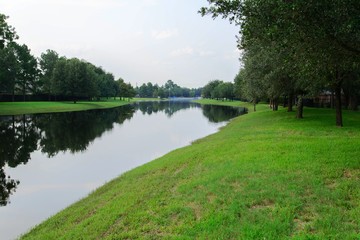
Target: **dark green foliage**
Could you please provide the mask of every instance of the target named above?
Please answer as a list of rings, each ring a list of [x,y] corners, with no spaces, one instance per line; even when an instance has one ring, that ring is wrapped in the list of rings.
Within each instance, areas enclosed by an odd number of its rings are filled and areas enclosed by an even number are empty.
[[[18,37],[16,33],[14,28],[12,26],[8,25],[6,21],[8,17],[5,15],[0,13],[0,49],[3,49],[7,47],[8,43],[10,43],[17,39]]]
[[[205,98],[213,98],[215,94],[214,93],[214,89],[221,83],[223,82],[219,80],[213,80],[211,81],[203,87],[202,92],[202,96]]]
[[[131,99],[131,98],[135,97],[136,93],[136,91],[132,86],[130,83],[125,83],[123,79],[121,78],[119,78],[116,82],[116,84],[119,90],[119,96],[122,97]]]
[[[17,59],[18,66],[18,70],[16,76],[16,86],[19,91],[23,96],[24,100],[27,93],[37,93],[38,79],[39,72],[36,59],[30,52],[30,50],[25,44],[21,45],[13,42],[12,47],[14,48]]]
[[[181,87],[175,83],[171,80],[168,80],[163,86],[159,86],[158,84],[153,85],[151,82],[146,83],[148,84],[143,84],[139,87],[136,90],[139,97],[148,98],[156,98],[177,97],[200,97],[201,89],[199,88],[192,88],[192,89],[184,87]]]
[[[202,97],[206,98],[215,99],[223,99],[233,100],[235,97],[235,87],[233,83],[228,82],[224,82],[220,80],[212,80],[202,88]]]
[[[8,48],[0,49],[0,93],[4,94],[5,93],[13,94],[15,90],[15,83],[19,66],[18,65],[17,60],[14,49],[10,47],[6,47]]]
[[[130,98],[135,96],[135,92],[133,88],[130,84],[125,84],[121,86],[115,81],[113,75],[90,63],[76,58],[68,59],[65,57],[59,57],[58,53],[53,50],[48,49],[45,53],[41,54],[39,61],[39,66],[36,58],[31,54],[30,50],[25,44],[21,45],[15,42],[17,36],[14,28],[7,24],[5,15],[0,14],[0,94],[11,95],[14,102],[14,95],[22,94],[24,102],[27,95],[47,95],[49,100],[60,98],[63,99],[71,99],[75,102],[79,99],[100,99],[100,97],[126,97]]]
[[[52,77],[55,66],[59,58],[58,53],[53,50],[47,49],[46,53],[42,53],[39,62],[40,67],[41,71],[41,75],[40,79],[41,85],[41,90],[44,94],[48,94],[50,99],[51,94],[52,95],[53,95],[52,82]]]
[[[241,86],[237,85],[244,92],[250,93],[255,91],[254,87],[260,89],[268,99],[275,103],[281,97],[287,97],[292,101],[295,95],[312,97],[325,90],[329,90],[335,93],[336,105],[336,126],[342,126],[342,118],[341,109],[343,92],[347,99],[353,99],[352,109],[356,109],[355,103],[360,94],[356,91],[350,91],[348,86],[357,86],[360,81],[359,74],[353,74],[360,71],[360,2],[355,0],[341,0],[337,1],[317,0],[304,1],[300,0],[284,1],[246,0],[232,0],[228,1],[208,0],[210,5],[201,9],[200,13],[204,15],[209,14],[214,18],[221,16],[239,25],[241,38],[238,43],[240,48],[244,49],[244,55],[243,59],[245,72],[242,76],[245,84]],[[345,106],[349,105],[348,101]]]

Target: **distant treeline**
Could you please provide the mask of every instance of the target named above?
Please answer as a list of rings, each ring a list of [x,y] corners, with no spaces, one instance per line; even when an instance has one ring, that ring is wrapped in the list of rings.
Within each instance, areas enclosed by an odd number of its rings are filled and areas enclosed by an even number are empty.
[[[202,97],[206,98],[219,99],[223,99],[232,100],[237,97],[236,90],[233,83],[229,82],[224,82],[220,80],[212,80],[202,88]]]
[[[75,102],[80,99],[98,99],[101,97],[123,97],[130,98],[136,95],[135,89],[131,85],[120,78],[116,80],[112,74],[89,62],[75,58],[69,59],[63,56],[59,56],[54,50],[48,50],[38,59],[32,55],[29,48],[24,44],[20,44],[16,42],[18,38],[14,28],[6,23],[7,16],[0,14],[0,101],[31,100],[72,100]]]
[[[139,97],[156,98],[180,97],[200,97],[202,89],[200,88],[194,88],[190,89],[190,88],[181,87],[176,84],[171,80],[169,80],[162,86],[157,85],[159,84],[153,84],[150,82],[142,84],[140,87],[136,87],[136,90]]]
[[[0,101],[22,101],[71,100],[75,103],[79,100],[93,100],[112,97],[131,98],[135,96],[151,98],[184,97],[199,97],[201,94],[201,89],[191,89],[179,86],[169,79],[165,85],[161,86],[151,83],[143,84],[135,89],[130,83],[126,83],[122,78],[115,80],[113,74],[106,71],[104,69],[84,60],[76,58],[68,58],[59,55],[56,51],[48,49],[38,59],[32,55],[29,48],[24,44],[17,43],[18,36],[14,28],[6,23],[7,16],[0,14]]]

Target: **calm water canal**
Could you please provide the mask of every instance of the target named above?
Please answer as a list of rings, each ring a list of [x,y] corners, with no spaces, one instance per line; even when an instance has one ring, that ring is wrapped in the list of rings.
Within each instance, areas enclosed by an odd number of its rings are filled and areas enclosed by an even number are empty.
[[[91,191],[123,173],[163,155],[172,150],[189,144],[194,140],[215,132],[230,119],[243,113],[245,109],[216,106],[202,106],[189,102],[144,102],[111,109],[80,112],[13,116],[0,117],[0,240],[13,239],[52,215],[76,201],[86,196]]]

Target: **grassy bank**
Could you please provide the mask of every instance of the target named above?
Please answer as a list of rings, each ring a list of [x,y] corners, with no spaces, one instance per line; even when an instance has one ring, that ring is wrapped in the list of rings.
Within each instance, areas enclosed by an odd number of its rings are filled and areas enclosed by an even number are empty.
[[[239,106],[244,107],[248,107],[246,108],[252,107],[252,104],[246,102],[236,101],[224,101],[212,99],[198,99],[200,100],[195,100],[193,101],[199,103],[203,104],[218,105],[226,106],[230,106],[239,107]]]
[[[192,101],[195,102],[206,105],[217,105],[226,106],[241,107],[245,107],[247,108],[249,112],[253,112],[254,105],[251,103],[239,101],[233,100],[235,101],[224,101],[212,99],[198,99],[200,100],[196,100]],[[261,111],[267,109],[268,109],[267,105],[263,104],[258,104],[256,105],[256,109],[257,111]]]
[[[43,102],[0,102],[0,115],[15,115],[26,114],[45,113],[64,112],[77,111],[81,111],[95,109],[111,108],[121,106],[129,103],[128,99],[123,100],[108,98],[110,99],[104,99],[100,101],[79,101],[75,104],[72,102],[51,102],[47,101]],[[159,100],[156,98],[134,98],[130,100],[130,102],[143,101],[150,101]]]
[[[60,112],[81,111],[93,109],[110,108],[128,104],[128,101],[123,101],[117,100],[115,101],[111,100],[105,101],[80,101],[75,104],[72,102],[0,102],[0,115],[14,115],[36,113],[43,113]]]
[[[25,235],[22,239],[131,239],[138,238],[157,239],[161,238],[178,239],[359,239],[360,235],[360,125],[360,113],[344,112],[345,128],[334,127],[334,111],[327,109],[305,109],[305,118],[301,120],[294,119],[294,113],[288,113],[282,109],[277,112],[268,111],[266,106],[261,106],[262,110],[239,117],[233,120],[219,132],[195,142],[190,146],[176,150],[154,161],[126,173],[95,191],[90,195],[49,219]]]

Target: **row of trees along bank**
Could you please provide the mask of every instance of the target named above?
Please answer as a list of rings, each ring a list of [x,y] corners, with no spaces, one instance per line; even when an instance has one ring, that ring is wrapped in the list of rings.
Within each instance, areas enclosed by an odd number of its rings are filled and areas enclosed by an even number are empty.
[[[140,87],[136,87],[136,90],[139,97],[154,98],[180,97],[200,97],[201,95],[201,88],[191,88],[181,87],[175,83],[171,80],[168,80],[164,85],[160,86],[157,84],[153,84],[150,82],[142,84]]]
[[[212,81],[211,81],[203,87],[202,92],[202,97],[207,98],[218,99],[222,99],[233,100],[236,96],[236,90],[233,83],[229,82],[224,82],[220,80],[214,80]]]
[[[54,50],[48,50],[38,59],[32,55],[29,48],[24,44],[17,43],[18,37],[14,28],[6,23],[7,16],[0,14],[0,101],[10,101],[19,100],[19,94],[24,102],[26,99],[37,100],[73,100],[75,104],[78,99],[98,99],[101,97],[125,97],[129,98],[134,97],[136,93],[134,88],[129,83],[125,83],[123,79],[116,80],[112,74],[86,61],[75,58],[68,59],[68,58],[59,56]]]
[[[298,98],[297,117],[302,118],[303,107],[302,100],[305,96],[315,96],[322,92],[327,91],[333,92],[335,96],[336,120],[336,126],[343,126],[342,111],[343,100],[347,100],[345,105],[357,110],[360,90],[360,0],[339,0],[335,1],[321,0],[293,0],[289,1],[235,0],[224,1],[220,0],[208,0],[210,6],[201,8],[200,13],[204,15],[210,15],[214,18],[221,16],[228,19],[239,26],[239,33],[238,46],[243,52],[242,60],[243,66],[236,78],[236,83],[245,97],[255,103],[260,99],[266,97],[272,100],[275,110],[280,96],[287,96],[289,111],[292,111],[292,104],[294,97]]]

